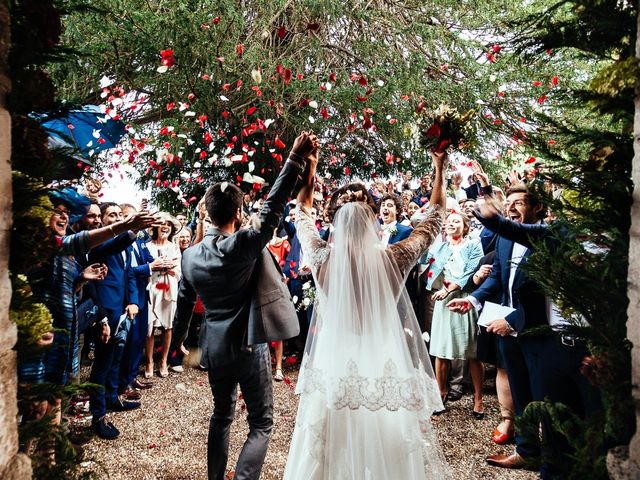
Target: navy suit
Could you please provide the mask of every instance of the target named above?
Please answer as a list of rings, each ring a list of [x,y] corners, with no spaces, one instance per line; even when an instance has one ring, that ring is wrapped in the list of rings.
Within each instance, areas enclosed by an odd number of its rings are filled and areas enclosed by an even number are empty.
[[[522,399],[516,404],[516,397],[521,395],[522,379],[525,375],[529,379],[531,399],[536,401],[549,400],[567,405],[578,415],[583,417],[601,413],[602,407],[599,393],[580,372],[582,360],[589,353],[584,342],[559,332],[547,335],[541,335],[519,338],[515,347],[513,341],[507,346],[512,357],[507,357],[507,371],[517,411]],[[521,224],[508,220],[503,217],[483,218],[478,216],[479,220],[490,229],[498,233],[498,245],[516,242],[529,248],[527,254],[533,250],[535,242],[544,241],[552,252],[557,246],[556,234],[567,236],[560,224]],[[564,436],[553,430],[551,419],[544,417],[543,422],[544,454],[543,463],[540,471],[542,479],[557,478],[562,473],[555,470],[557,466],[570,464],[573,452]],[[530,298],[524,301],[524,329],[539,323],[535,320],[541,318],[540,308],[540,300]],[[512,359],[519,354],[522,359],[514,365]],[[550,465],[549,459],[553,459],[554,465]]]
[[[515,272],[515,276],[511,291],[513,312],[505,318],[514,330],[520,332],[530,327],[547,324],[546,304],[544,295],[536,284],[521,268],[526,262],[532,250],[528,249]],[[527,405],[533,401],[533,393],[535,369],[532,368],[521,347],[522,339],[509,336],[498,338],[498,352],[506,361],[506,369],[515,408],[516,417],[520,417]],[[501,305],[508,305],[510,268],[514,242],[498,235],[492,272],[482,285],[471,295],[481,302],[490,301],[495,297],[500,298]],[[539,446],[516,433],[516,450],[525,459],[539,456]]]
[[[397,233],[389,237],[388,245],[394,244],[409,237],[413,229],[411,227],[403,225],[398,222],[395,226]]]
[[[118,325],[119,319],[128,304],[137,304],[139,300],[135,276],[131,267],[132,244],[135,239],[134,233],[125,233],[95,248],[90,252],[89,259],[90,263],[100,262],[107,265],[108,271],[106,278],[100,282],[96,282],[96,298],[99,306],[106,311],[111,333],[111,339],[105,344],[99,338],[96,343],[95,357],[90,378],[90,382],[103,386],[103,390],[92,391],[90,398],[90,410],[93,416],[93,421],[97,422],[106,414],[107,406],[117,401],[120,363],[131,325],[131,320],[125,319]]]
[[[138,315],[132,322],[130,332],[124,350],[120,367],[119,390],[123,391],[136,377],[142,357],[144,347],[148,331],[148,296],[147,286],[151,273],[150,264],[154,259],[147,247],[148,238],[137,238],[132,246],[133,257],[135,265],[130,268],[135,277],[138,296],[135,302],[139,307]]]

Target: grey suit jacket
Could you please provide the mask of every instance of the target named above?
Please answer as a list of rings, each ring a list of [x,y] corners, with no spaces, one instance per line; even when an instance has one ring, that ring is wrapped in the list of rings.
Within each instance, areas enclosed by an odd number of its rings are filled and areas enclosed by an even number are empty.
[[[203,330],[200,341],[203,359],[211,369],[236,361],[247,346],[273,339],[285,339],[297,335],[298,323],[289,294],[281,279],[270,254],[265,248],[281,220],[286,203],[302,170],[302,165],[288,159],[274,184],[260,214],[258,226],[239,231],[231,235],[214,228],[209,229],[202,242],[184,251],[182,258],[182,277],[178,295],[176,316],[174,322],[174,334],[178,345],[186,336],[196,296],[200,297],[205,308]]]

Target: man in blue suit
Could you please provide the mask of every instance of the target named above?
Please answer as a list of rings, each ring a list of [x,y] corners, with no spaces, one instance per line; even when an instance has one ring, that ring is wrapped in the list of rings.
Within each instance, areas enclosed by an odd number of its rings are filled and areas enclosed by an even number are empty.
[[[397,195],[391,194],[385,194],[380,201],[380,217],[382,222],[381,227],[383,231],[382,241],[385,246],[393,244],[405,239],[410,235],[412,228],[401,224],[396,220],[402,210],[402,204],[400,199]]]
[[[90,410],[93,416],[92,428],[101,438],[112,439],[119,435],[118,429],[110,422],[106,422],[107,407],[119,411],[138,408],[140,403],[121,399],[118,395],[118,383],[120,366],[122,355],[132,321],[139,312],[139,296],[134,272],[131,267],[132,246],[137,234],[130,231],[119,235],[114,235],[113,239],[93,249],[89,256],[90,263],[105,263],[108,268],[108,273],[104,280],[96,284],[96,298],[98,305],[106,311],[107,317],[100,325],[96,346],[95,357],[90,377],[91,382],[105,387],[92,392],[90,399]],[[123,216],[120,207],[111,201],[100,205],[103,226],[108,227],[122,220]],[[124,313],[126,318],[120,320]]]
[[[451,310],[464,313],[473,308],[481,310],[483,303],[497,295],[501,300],[502,305],[512,307],[514,311],[503,319],[496,319],[486,330],[499,336],[498,347],[506,361],[506,368],[517,417],[521,416],[527,405],[534,400],[533,391],[539,376],[531,350],[526,348],[527,338],[515,338],[512,333],[548,324],[546,299],[537,283],[520,267],[525,264],[532,251],[525,246],[498,235],[495,250],[495,255],[491,275],[479,288],[468,297],[451,301],[448,306]],[[511,221],[526,224],[537,224],[544,215],[544,207],[539,198],[522,185],[511,188],[507,193],[506,215]],[[486,458],[489,464],[507,468],[523,468],[529,465],[530,461],[540,454],[538,445],[533,444],[521,435],[516,434],[516,452],[511,455],[496,455]]]
[[[547,333],[521,338],[518,343],[528,370],[532,398],[536,401],[547,400],[564,404],[575,414],[583,418],[602,413],[602,406],[599,392],[581,372],[583,360],[590,355],[585,340],[575,335],[576,327],[587,327],[586,322],[569,322],[562,317],[550,298],[544,297],[547,324],[550,328]],[[484,225],[497,233],[502,243],[506,240],[518,245],[527,248],[527,254],[535,249],[535,244],[542,241],[553,252],[558,248],[558,238],[566,237],[567,231],[560,222],[550,224],[540,223],[517,222],[518,217],[509,216],[514,220],[507,219],[500,215],[497,208],[490,204],[486,204],[476,211],[476,216]],[[549,416],[544,416],[542,420],[543,444],[543,459],[540,471],[541,479],[561,478],[563,465],[570,464],[575,454],[564,434],[556,431]],[[494,456],[492,463],[499,466],[510,463],[502,456]],[[530,312],[525,304],[525,316]],[[529,319],[525,318],[525,329]],[[523,187],[519,191],[527,191]],[[514,194],[515,188],[510,191]]]
[[[152,272],[163,267],[164,261],[160,259],[154,259],[148,249],[146,244],[149,240],[148,234],[143,229],[131,245],[131,268],[135,276],[138,295],[136,303],[139,307],[139,313],[132,322],[121,360],[119,379],[119,393],[129,400],[138,400],[140,396],[138,390],[151,388],[153,383],[140,381],[136,378],[143,353],[144,347],[148,332],[148,296],[147,285]],[[122,204],[121,208],[124,216],[137,213],[136,208],[129,204]]]

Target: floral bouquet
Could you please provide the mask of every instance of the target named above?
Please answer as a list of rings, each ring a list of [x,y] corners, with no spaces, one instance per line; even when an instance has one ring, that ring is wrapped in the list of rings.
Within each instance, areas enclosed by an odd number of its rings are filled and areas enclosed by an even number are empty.
[[[316,289],[312,282],[313,281],[308,281],[302,285],[302,299],[297,303],[296,307],[296,311],[306,310],[315,303],[316,295]]]
[[[436,153],[441,153],[448,149],[453,150],[459,149],[469,144],[469,140],[475,133],[471,120],[475,112],[474,110],[469,110],[463,114],[459,113],[456,109],[446,105],[441,105],[435,110],[426,110],[421,102],[416,111],[420,116],[418,126],[421,133],[421,144],[426,148]]]

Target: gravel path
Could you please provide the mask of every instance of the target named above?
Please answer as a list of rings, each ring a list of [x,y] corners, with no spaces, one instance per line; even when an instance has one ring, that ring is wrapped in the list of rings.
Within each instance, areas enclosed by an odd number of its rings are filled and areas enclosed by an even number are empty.
[[[111,414],[111,418],[122,434],[115,441],[105,441],[94,437],[84,447],[86,457],[94,460],[83,464],[98,471],[100,478],[115,480],[185,480],[206,479],[206,447],[209,418],[212,408],[212,401],[206,373],[195,369],[187,369],[180,375],[173,373],[166,379],[154,378],[154,388],[143,392],[143,407],[135,411]],[[538,477],[532,472],[503,470],[485,465],[484,459],[487,455],[512,452],[513,446],[499,447],[490,442],[490,435],[499,420],[496,396],[487,393],[485,406],[486,418],[480,422],[471,417],[472,399],[468,394],[459,401],[450,403],[448,412],[434,419],[441,444],[454,472],[454,479],[497,479],[532,480]],[[291,382],[274,383],[274,425],[273,434],[263,470],[262,480],[276,480],[282,478],[289,445],[294,426],[297,407],[297,397],[292,390],[297,376],[297,368],[284,370]],[[232,425],[229,469],[233,466],[247,433],[246,412],[241,399],[237,404],[236,419]],[[73,431],[82,431],[89,424],[87,419],[78,419],[73,422]]]

